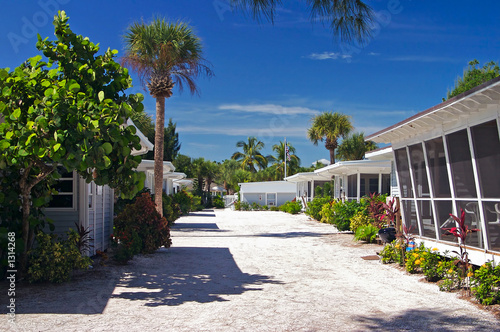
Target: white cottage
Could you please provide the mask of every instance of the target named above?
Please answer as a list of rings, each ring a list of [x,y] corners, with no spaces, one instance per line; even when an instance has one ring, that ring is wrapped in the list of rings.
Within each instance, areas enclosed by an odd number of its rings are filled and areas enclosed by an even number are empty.
[[[179,187],[179,183],[176,183],[176,181],[186,178],[186,174],[179,172],[175,172],[175,166],[169,161],[163,161],[163,191],[169,195],[174,194]],[[142,160],[137,170],[146,174],[145,184],[145,188],[149,188],[153,194],[154,192],[154,160]]]
[[[455,237],[443,235],[442,228],[455,226],[449,215],[450,213],[459,216],[462,209],[466,214],[466,224],[470,227],[480,229],[478,233],[470,233],[467,238],[468,251],[473,264],[480,264],[489,260],[500,263],[500,129],[500,76],[470,90],[376,133],[366,137],[366,140],[392,144],[399,188],[403,221],[419,241],[442,250],[458,250]]]
[[[109,241],[113,228],[114,206],[114,190],[107,186],[98,186],[94,182],[88,183],[75,172],[63,173],[56,186],[59,194],[54,196],[48,207],[44,211],[45,215],[54,221],[55,229],[56,234],[63,235],[67,232],[69,228],[75,228],[75,223],[85,228],[90,230],[89,236],[94,240],[91,243],[92,247],[89,255],[95,254],[96,250],[105,251],[109,246]],[[131,155],[142,155],[153,149],[153,145],[136,127],[136,134],[141,140],[141,149],[132,151]],[[129,118],[126,125],[135,126]]]
[[[245,202],[250,204],[257,203],[260,205],[274,206],[278,206],[282,205],[288,201],[292,201],[296,195],[296,184],[291,182],[283,181],[269,181],[265,182],[257,182],[239,183],[240,189],[240,201]]]
[[[390,194],[391,190],[390,173],[391,175],[391,160],[367,160],[343,161],[318,169],[313,172],[304,173],[300,173],[287,177],[286,181],[297,183],[297,199],[304,201],[311,201],[314,197],[314,189],[318,186],[330,181],[334,182],[334,198],[340,199],[355,200],[359,201],[360,198],[371,193]]]

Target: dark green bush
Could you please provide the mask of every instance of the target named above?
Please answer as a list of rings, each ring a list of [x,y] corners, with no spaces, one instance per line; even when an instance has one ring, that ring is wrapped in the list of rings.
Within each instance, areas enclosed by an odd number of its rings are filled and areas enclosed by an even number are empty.
[[[472,291],[477,300],[482,304],[487,305],[500,304],[500,265],[493,266],[491,262],[486,262],[488,263],[483,264],[479,269],[475,271],[472,277]]]
[[[224,200],[218,195],[214,197],[213,196],[212,202],[214,207],[217,208],[224,208],[225,206]]]
[[[168,226],[168,221],[157,212],[153,201],[148,193],[144,193],[137,198],[134,204],[127,205],[123,211],[114,219],[114,233],[112,237],[116,248],[117,255],[116,259],[120,261],[126,261],[136,254],[141,253],[152,253],[162,246],[169,248],[171,244],[170,233],[170,229]]]
[[[167,219],[168,223],[169,227],[170,226],[179,218],[182,213],[180,206],[177,202],[175,202],[172,196],[173,195],[166,195],[164,192],[162,197],[163,203],[163,216]]]
[[[270,211],[280,211],[280,208],[276,206],[272,206],[268,209],[270,209]]]
[[[320,221],[321,217],[320,213],[324,205],[329,203],[333,200],[332,199],[331,197],[315,197],[312,201],[308,203],[308,206],[305,212],[305,213],[313,218],[318,221]]]
[[[193,211],[193,195],[185,190],[182,190],[172,196],[175,203],[179,204],[181,210],[183,215],[187,215],[189,212]]]
[[[46,234],[40,231],[36,236],[36,247],[30,251],[29,256],[28,280],[30,283],[47,281],[57,283],[67,281],[71,279],[71,272],[76,269],[87,269],[91,264],[90,258],[81,254],[78,248],[80,237],[75,230],[70,230],[67,234],[68,238],[64,240],[59,239],[55,234]]]

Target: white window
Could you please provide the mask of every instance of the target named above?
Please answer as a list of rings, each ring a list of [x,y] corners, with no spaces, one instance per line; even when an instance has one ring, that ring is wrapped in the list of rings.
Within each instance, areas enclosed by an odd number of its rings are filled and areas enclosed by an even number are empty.
[[[53,188],[58,191],[59,195],[53,195],[51,200],[47,207],[50,209],[75,209],[75,195],[76,189],[75,172],[67,172],[65,168],[59,165],[56,170],[61,176],[52,187]]]

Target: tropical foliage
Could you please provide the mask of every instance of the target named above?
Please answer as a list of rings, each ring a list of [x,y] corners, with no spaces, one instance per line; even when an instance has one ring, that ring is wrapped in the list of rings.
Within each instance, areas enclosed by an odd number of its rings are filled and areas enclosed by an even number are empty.
[[[37,49],[42,51],[46,61],[39,55],[29,59],[14,70],[0,69],[0,111],[4,121],[0,125],[0,170],[7,179],[17,179],[9,182],[1,181],[0,204],[21,212],[13,214],[14,218],[2,218],[1,230],[12,229],[23,239],[17,244],[22,254],[20,261],[22,271],[27,268],[27,253],[33,242],[35,232],[43,226],[40,222],[40,208],[47,203],[54,192],[50,188],[50,183],[61,176],[56,171],[59,164],[65,173],[75,171],[89,182],[93,181],[99,185],[107,184],[120,190],[123,195],[132,196],[143,187],[144,175],[134,171],[142,158],[129,155],[133,148],[140,149],[140,140],[135,134],[135,128],[122,126],[133,112],[143,110],[142,95],[126,95],[125,90],[131,86],[131,80],[126,69],[122,68],[114,59],[118,51],[109,49],[102,55],[96,55],[100,47],[80,35],[76,35],[69,27],[68,18],[63,11],[54,18],[56,41],[38,38]]]
[[[443,98],[443,102],[444,101],[460,94],[496,77],[500,76],[500,68],[497,62],[491,61],[487,63],[481,68],[477,68],[479,61],[475,59],[469,62],[469,66],[464,70],[463,77],[458,77],[455,82],[455,85],[453,89],[448,91],[446,98]]]
[[[309,15],[313,22],[318,21],[325,22],[329,25],[333,35],[339,37],[342,41],[347,42],[357,41],[361,44],[365,42],[371,37],[371,33],[374,22],[374,15],[373,11],[364,1],[356,0],[306,0],[305,2],[310,12]],[[250,11],[257,20],[263,17],[269,21],[273,22],[276,16],[277,6],[281,5],[283,1],[271,0],[230,0],[231,5],[235,8]]]
[[[372,141],[365,141],[364,133],[354,133],[348,136],[343,139],[341,143],[338,147],[336,153],[336,159],[348,161],[349,160],[360,160],[364,159],[365,153],[369,151],[377,149],[376,143]]]
[[[326,149],[329,150],[331,164],[335,164],[335,150],[338,146],[338,141],[340,138],[344,138],[350,133],[353,128],[349,116],[336,112],[327,112],[314,116],[311,120],[312,123],[307,132],[308,137],[316,146],[320,140],[325,142]]]
[[[242,148],[243,152],[237,151],[232,155],[232,159],[239,161],[241,165],[241,168],[249,171],[255,173],[257,169],[261,170],[267,167],[268,162],[267,158],[262,155],[260,151],[265,147],[264,143],[256,138],[252,136],[253,137],[248,137],[247,142],[243,141],[239,141],[235,144],[238,148]]]
[[[276,178],[275,176],[274,180],[282,180],[285,176],[285,164],[286,162],[287,175],[294,174],[300,166],[300,158],[295,154],[296,150],[291,144],[287,142],[288,150],[288,157],[287,155],[285,143],[281,141],[277,144],[273,145],[272,149],[276,154],[268,157],[268,161],[272,164],[272,169],[273,167],[275,172]]]
[[[185,84],[193,95],[197,90],[195,79],[201,75],[211,76],[212,72],[202,55],[202,45],[200,40],[188,25],[182,22],[170,23],[160,18],[155,18],[150,23],[140,22],[134,22],[128,29],[124,37],[126,50],[123,60],[124,65],[129,66],[138,73],[142,83],[156,101],[155,154],[154,158],[155,162],[155,200],[157,211],[162,214],[162,189],[163,173],[164,139],[165,98],[171,98],[175,84],[181,92]]]

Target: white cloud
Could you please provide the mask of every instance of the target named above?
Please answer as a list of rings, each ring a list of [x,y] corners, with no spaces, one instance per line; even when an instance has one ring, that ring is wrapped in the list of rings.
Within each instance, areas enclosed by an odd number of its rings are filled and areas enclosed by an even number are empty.
[[[401,56],[397,57],[389,58],[390,61],[411,62],[427,62],[425,63],[432,62],[454,62],[457,60],[447,57],[429,56],[411,55],[409,56]]]
[[[297,115],[301,114],[310,115],[315,115],[321,113],[317,110],[312,109],[305,107],[298,107],[300,106],[291,107],[273,104],[252,104],[248,105],[234,104],[223,104],[218,107],[218,109],[223,110],[228,110],[244,112],[255,113],[261,113],[279,115]]]
[[[255,136],[260,138],[269,139],[275,137],[296,137],[305,138],[308,127],[307,126],[301,127],[289,127],[284,125],[276,126],[270,121],[269,126],[255,127],[242,127],[238,128],[233,125],[229,127],[223,126],[178,126],[177,131],[184,134],[187,133],[205,135],[215,135],[238,136]]]
[[[326,52],[326,51],[322,53],[313,53],[307,56],[309,59],[316,60],[326,60],[333,59],[331,60],[344,59],[350,59],[352,56],[348,54],[344,54],[332,52]]]

